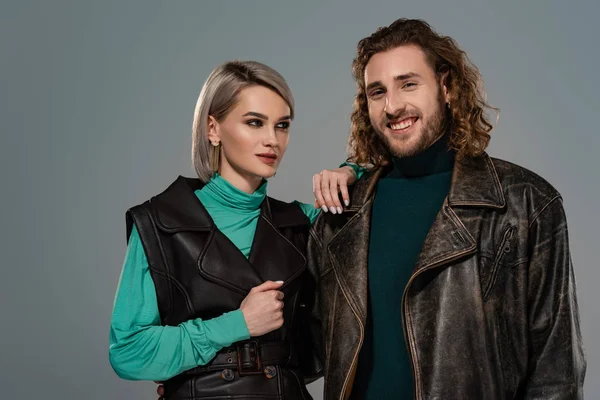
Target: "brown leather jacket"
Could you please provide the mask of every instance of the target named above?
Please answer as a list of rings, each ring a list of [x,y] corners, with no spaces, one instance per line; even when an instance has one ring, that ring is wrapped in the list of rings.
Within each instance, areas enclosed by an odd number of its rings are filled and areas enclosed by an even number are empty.
[[[403,295],[398,294],[398,306],[402,308],[404,332],[398,332],[398,340],[405,340],[412,364],[415,399],[545,399],[582,399],[586,364],[582,344],[573,270],[569,250],[567,225],[560,195],[551,185],[535,174],[513,164],[484,156],[456,161],[450,192],[427,237]],[[319,299],[324,338],[325,396],[327,400],[349,398],[363,339],[367,307],[367,267],[371,210],[377,182],[381,174],[379,170],[367,174],[353,187],[350,206],[340,215],[323,213],[313,225],[308,251],[310,268],[320,281]]]

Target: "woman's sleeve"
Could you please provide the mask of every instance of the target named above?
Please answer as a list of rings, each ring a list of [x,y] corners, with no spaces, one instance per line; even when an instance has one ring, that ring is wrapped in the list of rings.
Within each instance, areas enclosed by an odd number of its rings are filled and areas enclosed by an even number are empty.
[[[311,226],[312,225],[318,216],[321,211],[321,209],[316,209],[315,210],[314,205],[300,202],[298,201],[294,201],[293,203],[297,204],[301,209],[305,215],[309,218],[310,222]]]
[[[152,380],[159,381],[169,379],[187,370],[206,364],[213,359],[217,352],[235,342],[250,338],[243,314],[239,309],[208,320],[195,319],[186,321],[176,326],[163,326],[161,323],[154,283],[151,276],[146,256],[138,233],[134,225],[131,233],[126,255],[114,302],[110,333],[109,359],[114,370],[121,378],[131,380]]]
[[[358,180],[359,179],[360,179],[364,173],[365,172],[368,170],[359,166],[359,165],[348,162],[345,162],[340,165],[340,168],[346,166],[348,166],[353,169],[354,172]]]

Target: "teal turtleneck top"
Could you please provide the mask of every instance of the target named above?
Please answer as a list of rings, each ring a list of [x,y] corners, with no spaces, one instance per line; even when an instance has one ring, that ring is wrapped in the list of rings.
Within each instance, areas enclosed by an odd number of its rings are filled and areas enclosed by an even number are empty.
[[[219,350],[236,342],[250,338],[243,314],[239,309],[209,320],[193,319],[176,326],[161,326],[154,284],[149,271],[148,262],[135,225],[131,233],[115,299],[110,330],[109,357],[112,367],[121,378],[132,380],[166,380],[194,367],[207,364]],[[266,196],[267,182],[263,182],[252,195],[241,191],[218,175],[194,193],[212,218],[217,228],[229,238],[245,256],[249,255],[260,212],[260,206]],[[320,212],[311,205],[296,202],[312,223]]]

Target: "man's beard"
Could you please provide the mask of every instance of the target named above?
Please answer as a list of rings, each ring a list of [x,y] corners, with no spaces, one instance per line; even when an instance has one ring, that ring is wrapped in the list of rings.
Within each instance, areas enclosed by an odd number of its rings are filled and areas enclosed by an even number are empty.
[[[388,137],[384,134],[383,129],[387,124],[391,120],[404,118],[405,115],[414,115],[414,113],[404,111],[394,116],[388,115],[381,127],[371,122],[376,133],[383,142],[388,151],[392,156],[399,157],[409,157],[420,153],[428,148],[446,133],[450,116],[447,114],[445,104],[440,92],[438,99],[438,106],[436,111],[428,120],[426,124],[422,125],[420,134],[413,140],[408,141],[401,137],[396,139]],[[419,121],[423,121],[422,114],[419,117]]]

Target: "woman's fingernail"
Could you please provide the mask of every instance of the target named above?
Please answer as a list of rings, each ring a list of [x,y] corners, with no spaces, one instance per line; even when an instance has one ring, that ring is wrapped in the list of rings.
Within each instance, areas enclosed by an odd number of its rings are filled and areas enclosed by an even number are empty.
[[[345,205],[348,206],[349,206],[349,200],[345,199],[347,200],[344,200]]]
[[[328,212],[327,206],[325,205],[324,205],[321,207],[324,212]]]
[[[336,214],[336,211],[335,206],[334,208],[333,206],[328,209],[330,210],[332,214]]]
[[[337,211],[340,215],[342,212],[342,208],[341,207],[337,207]]]

